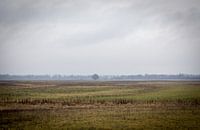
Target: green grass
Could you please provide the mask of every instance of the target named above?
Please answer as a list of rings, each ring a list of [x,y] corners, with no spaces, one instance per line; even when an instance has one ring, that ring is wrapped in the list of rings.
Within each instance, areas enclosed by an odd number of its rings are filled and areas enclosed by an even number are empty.
[[[123,129],[200,129],[200,82],[119,82],[70,82],[54,81],[44,82],[40,81],[36,82],[29,81],[29,82],[9,81],[11,82],[0,82],[0,129],[55,129],[114,129],[118,130]]]
[[[3,102],[16,102],[18,103],[23,101],[28,103],[35,102],[54,103],[61,102],[71,104],[76,103],[80,104],[107,103],[117,103],[123,99],[126,103],[142,102],[149,101],[159,102],[157,101],[176,101],[180,100],[187,101],[187,100],[194,101],[199,101],[200,97],[200,87],[197,87],[197,85],[185,84],[181,85],[177,84],[156,85],[154,86],[146,84],[134,84],[131,86],[64,86],[42,87],[34,87],[34,83],[31,87],[21,86],[23,87],[15,86],[2,86],[0,93],[0,100]]]
[[[63,109],[43,110],[21,111],[10,112],[4,113],[6,112],[0,114],[4,118],[1,118],[2,128],[25,129],[51,129],[95,129],[93,128],[100,129],[113,129],[117,130],[124,129],[167,129],[165,128],[172,129],[200,129],[200,110],[194,107],[182,107],[184,108],[176,107],[167,107],[155,105],[138,105],[134,106],[128,105],[121,105],[117,106],[113,106],[111,107],[105,106],[90,108],[77,108]]]

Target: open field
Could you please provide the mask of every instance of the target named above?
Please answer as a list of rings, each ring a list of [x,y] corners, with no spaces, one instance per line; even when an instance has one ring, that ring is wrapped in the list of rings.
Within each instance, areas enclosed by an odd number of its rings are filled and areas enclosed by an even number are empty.
[[[133,81],[81,81],[20,81],[0,81],[0,129],[61,129],[140,129],[200,129],[200,82],[194,81],[161,81],[143,81],[139,82]]]

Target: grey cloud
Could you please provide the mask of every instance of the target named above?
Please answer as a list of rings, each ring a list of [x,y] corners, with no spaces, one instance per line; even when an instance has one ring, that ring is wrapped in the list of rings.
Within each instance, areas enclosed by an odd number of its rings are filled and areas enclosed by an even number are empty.
[[[98,73],[176,73],[180,72],[193,73],[200,73],[199,67],[200,63],[199,57],[200,41],[200,0],[145,0],[141,1],[137,0],[96,0],[76,0],[78,1],[70,0],[20,0],[16,1],[8,0],[2,0],[0,6],[0,73],[79,73],[92,73],[97,68]],[[31,66],[31,64],[42,64],[35,66]],[[37,54],[37,59],[34,58]],[[91,67],[92,65],[97,67]],[[90,68],[94,68],[92,71]]]

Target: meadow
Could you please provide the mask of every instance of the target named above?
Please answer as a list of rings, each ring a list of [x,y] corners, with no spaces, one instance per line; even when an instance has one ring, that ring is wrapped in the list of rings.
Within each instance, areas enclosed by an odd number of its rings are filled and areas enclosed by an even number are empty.
[[[112,129],[116,130],[127,129],[200,129],[200,82],[196,81],[0,81],[0,129],[28,129],[26,130],[34,129],[38,130],[49,129],[82,129],[106,129],[110,130]]]

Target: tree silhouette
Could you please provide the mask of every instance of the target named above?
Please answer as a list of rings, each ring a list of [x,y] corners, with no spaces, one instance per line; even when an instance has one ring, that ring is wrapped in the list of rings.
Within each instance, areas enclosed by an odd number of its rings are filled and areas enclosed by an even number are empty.
[[[93,80],[95,80],[99,79],[99,76],[97,74],[93,74],[92,77]]]

